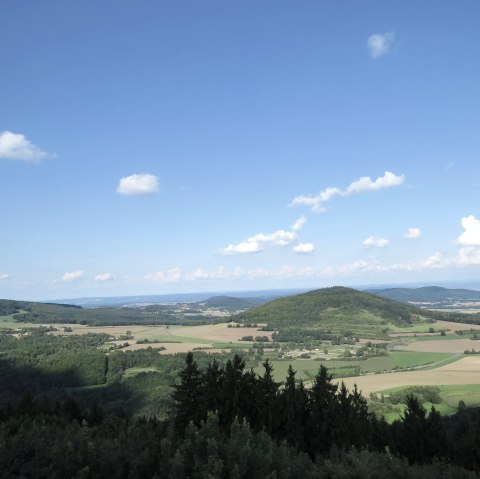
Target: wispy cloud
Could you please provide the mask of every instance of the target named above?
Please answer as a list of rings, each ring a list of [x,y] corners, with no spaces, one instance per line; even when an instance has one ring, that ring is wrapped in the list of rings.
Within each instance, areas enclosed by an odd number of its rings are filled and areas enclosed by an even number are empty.
[[[388,246],[389,242],[387,239],[374,237],[375,236],[371,236],[369,237],[363,241],[363,245],[370,248],[372,247],[383,248],[387,246]]]
[[[438,251],[421,260],[392,263],[383,263],[374,258],[360,259],[341,265],[334,266],[330,265],[316,267],[310,266],[302,267],[291,265],[284,265],[278,268],[261,268],[247,269],[236,267],[229,269],[221,266],[214,270],[210,270],[200,267],[184,274],[179,267],[147,274],[140,279],[131,278],[134,282],[141,281],[151,283],[170,283],[218,280],[256,280],[260,279],[313,278],[333,278],[366,276],[378,274],[401,272],[418,272],[432,270],[444,270],[450,268],[463,268],[480,265],[480,247],[463,247],[454,255],[446,255]]]
[[[18,134],[7,131],[0,132],[0,158],[25,161],[30,162],[36,162],[46,158],[48,154],[29,141],[23,134]]]
[[[159,191],[159,184],[158,179],[155,175],[149,174],[134,174],[129,176],[121,178],[116,191],[120,194],[133,196],[138,195],[149,195]]]
[[[73,272],[67,272],[63,275],[62,280],[62,281],[67,282],[69,282],[77,280],[82,278],[85,276],[84,271],[80,270]]]
[[[10,278],[10,275],[6,273],[0,273],[0,280],[5,280]]]
[[[292,243],[298,237],[298,233],[306,222],[306,218],[302,216],[293,224],[290,231],[282,230],[278,230],[273,233],[269,234],[260,233],[253,236],[238,244],[231,244],[219,251],[219,253],[225,255],[232,255],[256,253],[262,251],[265,245],[286,246]]]
[[[421,234],[421,229],[416,227],[410,227],[406,233],[404,235],[405,238],[410,239],[416,239],[420,237],[422,233]]]
[[[94,277],[95,281],[104,282],[111,281],[115,279],[115,276],[111,273],[105,272],[107,273],[104,273],[98,274]]]
[[[370,55],[375,59],[379,58],[383,56],[389,52],[393,43],[395,39],[395,32],[391,31],[383,34],[373,34],[369,37],[367,41],[367,45]]]
[[[180,268],[176,267],[166,270],[168,271],[159,271],[152,273],[147,274],[144,278],[149,282],[156,283],[174,283],[178,282],[183,279],[183,276]]]
[[[385,171],[384,175],[374,180],[367,176],[354,181],[343,190],[337,187],[329,187],[322,191],[317,196],[312,196],[302,195],[294,198],[290,206],[298,206],[303,205],[312,207],[312,211],[321,212],[325,211],[323,204],[336,196],[348,196],[368,191],[374,191],[400,185],[404,183],[405,179],[405,175],[397,175],[389,171]]]
[[[212,271],[208,271],[202,268],[198,268],[193,271],[189,273],[185,274],[184,279],[188,281],[205,280],[222,279],[237,278],[245,275],[245,270],[239,267],[236,267],[230,270],[229,270],[222,266]]]
[[[296,232],[300,231],[307,221],[307,218],[303,215],[292,225],[292,229],[295,233]]]
[[[480,220],[476,219],[475,215],[470,215],[461,219],[462,227],[464,228],[464,232],[460,235],[457,241],[460,244],[464,246],[480,246]]]
[[[314,244],[310,243],[300,243],[296,245],[295,245],[293,249],[293,251],[299,254],[310,254],[314,252],[315,248]]]

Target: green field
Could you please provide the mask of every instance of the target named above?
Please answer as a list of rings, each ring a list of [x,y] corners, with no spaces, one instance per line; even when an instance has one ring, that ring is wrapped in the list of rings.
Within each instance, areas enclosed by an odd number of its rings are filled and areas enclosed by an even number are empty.
[[[476,407],[480,406],[480,384],[473,384],[471,385],[446,385],[440,387],[442,399],[448,407],[456,409],[460,400],[464,401],[467,407]]]
[[[312,379],[318,371],[321,364],[328,368],[331,373],[340,373],[345,377],[347,369],[352,373],[359,367],[361,373],[376,372],[392,369],[395,365],[393,361],[387,356],[382,357],[376,357],[365,360],[358,360],[354,361],[346,360],[333,360],[323,361],[308,359],[278,360],[272,360],[271,362],[274,369],[273,373],[276,381],[284,381],[287,375],[289,364],[297,371],[296,378],[304,380]],[[260,366],[254,370],[259,374],[263,374],[263,367]],[[338,371],[339,368],[343,371]]]
[[[442,402],[438,404],[433,404],[430,402],[423,402],[424,407],[428,412],[433,407],[443,415],[455,414],[458,410],[458,405],[460,400],[464,401],[466,407],[480,407],[480,384],[472,384],[468,385],[445,385],[437,387]],[[405,404],[388,404],[385,408],[391,410],[383,414],[387,422],[391,422],[401,417],[405,409]],[[378,393],[387,396],[393,393],[398,393],[406,390],[410,387],[399,387],[384,390]],[[381,410],[382,406],[375,402],[375,406]],[[372,404],[370,400],[368,404]]]
[[[284,381],[290,364],[297,372],[296,378],[306,380],[313,378],[318,371],[321,364],[328,368],[329,372],[337,377],[355,376],[359,374],[376,373],[398,369],[421,368],[430,366],[437,367],[460,359],[463,355],[451,353],[410,352],[406,351],[402,352],[391,352],[386,356],[371,357],[365,360],[326,360],[302,359],[281,360],[271,359],[271,363],[274,369],[273,373],[276,381]],[[254,370],[261,375],[263,372],[263,367],[260,366]]]
[[[4,316],[0,316],[0,329],[12,329],[21,328],[38,327],[41,325],[37,324],[20,322],[16,320],[13,318],[14,314],[10,315]]]
[[[389,352],[389,356],[398,367],[403,369],[422,366],[442,361],[443,362],[459,356],[451,353],[417,352],[401,351],[403,352]]]
[[[402,327],[394,325],[388,325],[389,333],[428,333],[430,328],[434,328],[437,333],[441,329],[435,329],[435,325],[430,322],[424,321],[420,321],[405,327],[403,325]]]

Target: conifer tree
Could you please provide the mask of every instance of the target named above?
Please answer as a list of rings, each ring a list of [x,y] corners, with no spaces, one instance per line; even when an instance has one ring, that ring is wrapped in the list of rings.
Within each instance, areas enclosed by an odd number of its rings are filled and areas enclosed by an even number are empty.
[[[273,368],[268,358],[263,364],[265,371],[263,377],[258,381],[257,396],[257,406],[258,414],[261,419],[260,423],[262,427],[268,434],[272,435],[278,429],[278,415],[279,411],[278,402],[278,391],[280,384],[274,381],[272,373],[273,372]]]
[[[307,427],[307,450],[312,457],[329,451],[333,443],[333,430],[336,418],[336,397],[337,385],[331,383],[332,376],[328,374],[327,370],[322,364],[315,378],[309,394],[310,418]]]
[[[240,406],[242,402],[242,380],[245,363],[239,355],[235,354],[233,360],[228,360],[223,371],[225,376],[220,396],[221,407],[219,411],[221,426],[230,426],[235,418],[236,417],[243,417],[242,411]]]
[[[281,428],[278,435],[283,439],[287,439],[288,443],[302,450],[304,446],[304,436],[307,414],[307,405],[308,399],[302,380],[297,387],[296,377],[296,372],[290,364],[289,366],[285,386],[281,395],[281,410],[280,414],[281,420]]]
[[[201,373],[198,368],[196,363],[193,359],[193,355],[190,351],[187,355],[185,368],[180,373],[180,384],[174,386],[174,391],[172,396],[176,403],[176,416],[175,421],[178,432],[182,435],[185,428],[191,420],[198,426],[203,418],[204,412],[200,407],[202,396],[202,384],[203,382]]]

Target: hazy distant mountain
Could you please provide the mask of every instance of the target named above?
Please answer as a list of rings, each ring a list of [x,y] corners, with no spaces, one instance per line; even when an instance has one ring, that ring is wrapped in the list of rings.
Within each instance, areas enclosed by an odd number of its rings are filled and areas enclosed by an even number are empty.
[[[204,308],[209,308],[230,311],[234,311],[245,310],[265,303],[274,298],[270,297],[259,297],[241,298],[229,296],[214,296],[202,301],[195,302],[194,305]]]
[[[104,307],[137,306],[152,304],[170,304],[205,301],[216,296],[225,296],[237,298],[263,299],[265,301],[275,298],[297,294],[306,291],[306,289],[278,289],[274,290],[241,291],[231,292],[219,292],[215,291],[200,293],[178,293],[155,295],[146,295],[107,297],[88,297],[68,299],[58,299],[47,302],[62,304],[71,304],[78,305],[89,308]]]
[[[417,288],[401,288],[377,289],[365,290],[369,293],[386,298],[393,299],[398,301],[420,303],[420,302],[431,303],[444,303],[453,304],[457,302],[475,301],[480,301],[480,291],[465,289],[452,289],[435,286]]]

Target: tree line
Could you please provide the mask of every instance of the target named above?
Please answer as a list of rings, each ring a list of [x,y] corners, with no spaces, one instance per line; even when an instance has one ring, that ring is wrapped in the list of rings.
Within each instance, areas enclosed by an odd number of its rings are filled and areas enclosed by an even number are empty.
[[[388,449],[394,453],[406,457],[410,462],[426,463],[441,459],[450,460],[451,456],[445,427],[438,412],[433,409],[428,414],[415,396],[409,396],[406,401],[407,407],[404,418],[389,425],[383,420],[368,412],[367,402],[356,387],[350,392],[342,381],[341,385],[332,383],[332,377],[322,364],[309,389],[295,378],[296,373],[290,365],[284,385],[273,380],[272,367],[268,360],[264,362],[265,371],[262,377],[249,370],[245,370],[245,363],[238,355],[227,361],[224,367],[220,367],[215,360],[203,371],[199,369],[190,352],[186,359],[186,366],[180,374],[181,383],[175,386],[173,397],[176,402],[175,423],[179,434],[190,422],[198,426],[207,420],[209,413],[216,413],[219,424],[227,432],[235,420],[246,421],[254,432],[265,431],[274,439],[287,442],[290,446],[307,453],[313,459],[318,455],[324,455],[334,447],[345,449],[353,448],[384,452]]]
[[[474,471],[480,463],[476,446],[479,439],[480,414],[475,410],[466,410],[445,421],[434,411],[428,414],[413,396],[409,397],[404,418],[389,425],[368,413],[365,400],[355,388],[351,393],[342,385],[333,384],[327,371],[321,366],[311,388],[306,388],[290,368],[285,384],[281,385],[273,380],[271,365],[266,360],[264,374],[260,376],[245,368],[242,358],[235,356],[221,365],[216,360],[199,367],[190,353],[172,394],[175,404],[167,418],[132,418],[124,414],[105,411],[99,402],[84,408],[71,398],[53,402],[44,397],[27,395],[17,404],[0,409],[0,469],[2,477],[49,478],[218,478],[313,478],[409,478],[413,479],[447,477],[454,479],[477,477]]]

